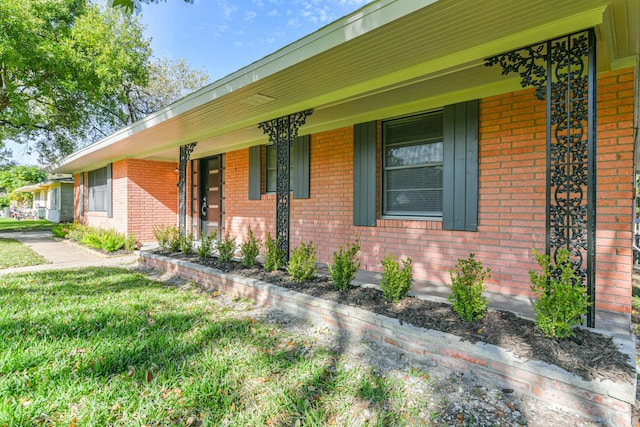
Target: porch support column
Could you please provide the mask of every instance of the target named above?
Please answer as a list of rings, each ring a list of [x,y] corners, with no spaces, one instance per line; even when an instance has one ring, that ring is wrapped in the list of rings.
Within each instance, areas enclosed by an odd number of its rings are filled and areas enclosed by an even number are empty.
[[[282,261],[287,262],[289,257],[290,205],[290,153],[291,145],[298,135],[298,129],[306,123],[306,118],[312,114],[313,110],[307,110],[261,123],[257,126],[265,132],[268,136],[270,143],[274,144],[276,151],[276,236],[279,248],[283,251],[285,259]]]
[[[197,143],[192,143],[180,146],[179,175],[178,187],[179,197],[179,230],[182,235],[186,235],[186,219],[187,185],[187,165],[191,154]]]
[[[486,59],[485,66],[501,65],[503,75],[516,72],[520,75],[522,87],[535,87],[537,99],[546,100],[547,167],[546,218],[546,252],[555,262],[557,250],[564,247],[570,251],[572,263],[580,279],[579,285],[586,286],[590,302],[587,317],[587,326],[595,328],[595,242],[596,220],[596,91],[597,85],[595,36],[593,28],[566,36]]]

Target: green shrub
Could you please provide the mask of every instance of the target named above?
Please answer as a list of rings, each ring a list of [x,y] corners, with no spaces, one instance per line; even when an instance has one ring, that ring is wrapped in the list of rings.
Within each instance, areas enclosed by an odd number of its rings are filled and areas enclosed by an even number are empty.
[[[58,224],[55,224],[52,228],[52,234],[56,237],[62,238],[66,238],[68,233],[70,232],[72,228],[72,224],[66,223],[62,223]]]
[[[483,268],[482,262],[476,260],[475,256],[472,252],[467,259],[459,259],[455,271],[450,270],[451,284],[452,292],[447,299],[452,303],[454,311],[464,320],[469,322],[478,320],[483,318],[486,312],[487,298],[481,294],[487,288],[483,284],[484,280],[490,277],[490,268]]]
[[[201,242],[197,249],[198,258],[203,259],[207,258],[211,256],[211,251],[213,247],[213,243],[217,238],[217,231],[214,230],[212,233],[207,236],[204,232],[201,235]]]
[[[104,251],[109,253],[117,251],[123,248],[125,244],[126,238],[123,234],[116,232],[112,230],[104,230],[99,234],[100,238],[100,248]]]
[[[81,243],[85,234],[91,231],[90,227],[88,227],[78,223],[74,223],[69,229],[66,236],[69,239]]]
[[[184,234],[180,233],[179,242],[179,246],[180,252],[181,252],[186,255],[189,255],[193,253],[193,242],[194,238],[192,233]]]
[[[345,248],[339,245],[339,250],[333,253],[333,265],[327,264],[329,272],[334,288],[340,291],[346,291],[353,280],[360,265],[358,254],[360,250],[359,237],[356,237],[356,241],[355,244],[346,243]]]
[[[285,251],[278,247],[279,242],[279,238],[273,239],[269,232],[267,234],[265,245],[266,252],[264,256],[264,269],[269,272],[277,270],[284,266]]]
[[[88,247],[95,249],[101,249],[102,245],[103,237],[99,230],[91,230],[85,229],[82,233],[78,242]]]
[[[232,261],[234,255],[237,248],[236,237],[231,235],[230,233],[226,233],[222,240],[218,243],[217,248],[219,256],[219,261],[224,263]]]
[[[256,259],[259,254],[261,243],[261,241],[255,237],[250,226],[248,229],[246,241],[241,244],[240,248],[241,258],[241,262],[243,266],[247,267],[251,267],[255,265]]]
[[[590,304],[585,287],[581,285],[579,278],[570,260],[569,249],[561,248],[556,251],[556,266],[552,267],[549,255],[539,253],[534,249],[533,254],[536,261],[541,268],[542,272],[528,271],[532,284],[531,289],[537,298],[533,305],[535,316],[535,323],[539,330],[548,338],[561,339],[572,336],[574,327],[582,324],[582,318],[586,313]]]
[[[179,249],[179,231],[177,227],[173,225],[160,224],[162,225],[153,225],[152,229],[154,237],[158,244],[160,248],[167,250],[178,251]]]
[[[311,279],[314,277],[317,270],[316,264],[317,250],[312,241],[307,243],[301,242],[300,246],[299,246],[292,251],[291,257],[287,266],[287,272],[292,280],[300,283]]]
[[[411,258],[402,261],[403,267],[401,271],[395,257],[388,255],[382,260],[383,270],[383,276],[380,285],[382,291],[385,298],[392,302],[396,303],[406,296],[413,286]]]
[[[140,248],[140,243],[137,241],[136,236],[134,232],[130,232],[127,236],[125,240],[124,247],[127,251],[132,252]]]

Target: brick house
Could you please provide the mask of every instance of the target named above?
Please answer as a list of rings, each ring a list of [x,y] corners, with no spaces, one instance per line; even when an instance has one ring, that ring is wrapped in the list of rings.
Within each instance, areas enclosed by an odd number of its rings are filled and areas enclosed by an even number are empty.
[[[88,225],[112,227],[151,242],[153,224],[175,224],[196,236],[216,230],[243,238],[249,225],[258,236],[278,235],[285,248],[294,248],[303,240],[318,244],[318,262],[328,262],[337,247],[360,236],[362,269],[381,271],[380,260],[387,254],[412,258],[415,277],[435,283],[449,282],[449,269],[471,253],[493,270],[488,289],[508,295],[530,295],[528,270],[533,269],[532,248],[553,252],[560,247],[570,247],[597,308],[629,315],[631,308],[632,243],[634,214],[634,154],[638,140],[638,56],[640,52],[640,3],[635,0],[487,0],[482,2],[451,0],[377,0],[361,9],[98,142],[74,153],[50,169],[75,175],[75,219]]]

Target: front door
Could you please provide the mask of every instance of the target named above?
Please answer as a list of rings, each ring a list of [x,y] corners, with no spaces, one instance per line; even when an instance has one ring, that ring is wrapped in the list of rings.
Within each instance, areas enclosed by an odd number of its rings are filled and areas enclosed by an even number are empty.
[[[202,189],[200,193],[200,229],[208,235],[216,231],[219,237],[222,233],[223,217],[222,203],[223,199],[222,188],[223,180],[222,155],[212,157],[200,160],[200,188]]]

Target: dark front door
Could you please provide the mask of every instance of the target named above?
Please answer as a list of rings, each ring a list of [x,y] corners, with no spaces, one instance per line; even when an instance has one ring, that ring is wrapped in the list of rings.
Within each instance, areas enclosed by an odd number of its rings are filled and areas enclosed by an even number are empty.
[[[216,231],[220,237],[221,233],[223,212],[222,207],[222,186],[223,182],[222,175],[223,171],[222,166],[222,158],[221,155],[200,160],[200,187],[202,190],[200,193],[200,217],[201,225],[200,229],[208,235]]]

